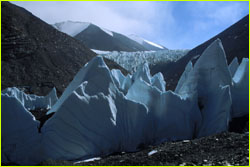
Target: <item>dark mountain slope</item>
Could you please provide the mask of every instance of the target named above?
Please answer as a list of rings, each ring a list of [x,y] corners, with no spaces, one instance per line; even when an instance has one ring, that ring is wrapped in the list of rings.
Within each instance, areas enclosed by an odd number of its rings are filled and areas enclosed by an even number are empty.
[[[113,36],[110,35],[105,32],[100,28],[97,26],[93,24],[90,24],[87,28],[75,36],[75,38],[82,42],[83,44],[92,49],[108,51],[114,51],[112,50],[121,51],[143,51],[147,50],[146,48],[134,41],[123,35],[118,33],[112,32]]]
[[[234,57],[238,57],[238,58],[240,62],[243,57],[249,57],[249,15],[247,15],[239,21],[222,32],[209,40],[189,51],[189,53],[176,62],[165,64],[158,64],[152,67],[151,68],[151,73],[154,74],[158,72],[162,72],[167,83],[167,89],[169,89],[174,90],[177,84],[180,77],[184,70],[187,63],[192,59],[195,60],[192,62],[195,62],[196,58],[197,55],[201,55],[202,53],[215,39],[220,38],[222,42],[227,58],[228,64],[231,62]]]
[[[2,15],[1,34],[2,50],[1,57],[2,67],[1,73],[2,89],[8,87],[17,86],[19,87],[28,86],[29,92],[41,95],[46,95],[51,88],[55,86],[60,95],[81,67],[96,55],[96,54],[86,47],[79,41],[61,32],[60,32],[38,18],[34,16],[29,12],[24,9],[7,2],[1,2]],[[106,64],[121,69],[118,65],[111,61]]]

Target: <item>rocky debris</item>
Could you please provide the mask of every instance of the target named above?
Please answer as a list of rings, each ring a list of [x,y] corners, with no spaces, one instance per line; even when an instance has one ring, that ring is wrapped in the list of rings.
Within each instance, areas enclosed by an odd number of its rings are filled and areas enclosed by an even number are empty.
[[[45,114],[49,111],[46,109],[37,109],[35,110],[30,110],[30,112],[31,112],[34,117],[35,115],[36,121],[37,119],[40,123],[39,127],[38,128],[39,132],[41,132],[41,129],[45,122],[55,114],[53,113],[47,115]]]
[[[173,142],[166,142],[161,144],[157,146],[150,146],[140,151],[133,153],[119,153],[105,157],[103,157],[99,160],[88,162],[75,163],[73,162],[57,160],[51,160],[45,161],[39,164],[40,165],[52,166],[61,165],[68,165],[93,166],[113,166],[120,165],[118,166],[129,165],[150,165],[171,166],[175,166],[179,165],[184,166],[193,166],[197,165],[202,166],[202,165],[209,166],[213,165],[223,166],[227,165],[240,166],[249,166],[249,138],[248,133],[243,134],[228,132],[224,132],[219,134],[211,136],[193,140],[188,140]],[[153,150],[157,151],[149,156],[148,154]]]
[[[45,109],[41,108],[42,109],[30,110],[29,110],[36,119],[36,120],[40,120],[41,118],[45,116],[48,111],[49,110]]]
[[[249,132],[249,115],[245,115],[245,116],[234,118],[230,121],[229,126],[229,130],[230,132],[243,133]]]

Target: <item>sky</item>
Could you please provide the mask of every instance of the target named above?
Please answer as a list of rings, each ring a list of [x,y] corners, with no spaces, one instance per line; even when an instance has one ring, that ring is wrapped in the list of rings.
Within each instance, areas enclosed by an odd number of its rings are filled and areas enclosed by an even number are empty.
[[[170,49],[191,49],[202,43],[221,32],[238,21],[249,13],[249,2],[231,1],[226,2],[206,1],[175,2],[167,1],[132,1],[134,2],[122,1],[118,2],[110,1],[60,1],[17,1],[15,2],[11,2],[17,5],[23,7],[39,18],[50,24],[69,20],[74,21],[90,22],[101,27],[126,35],[133,34],[137,35],[143,38],[164,46]]]

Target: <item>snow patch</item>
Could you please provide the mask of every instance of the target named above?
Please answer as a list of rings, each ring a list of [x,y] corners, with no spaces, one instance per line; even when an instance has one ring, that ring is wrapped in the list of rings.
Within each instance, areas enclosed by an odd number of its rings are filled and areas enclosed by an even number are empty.
[[[104,28],[100,27],[98,27],[102,29],[100,30],[102,30],[109,35],[113,37],[113,33],[110,31]]]
[[[99,55],[102,54],[108,54],[112,51],[105,51],[101,50],[91,49],[92,51]]]
[[[146,42],[147,44],[148,42],[148,44],[161,49],[163,49],[165,48],[161,46],[150,41],[143,39],[143,38],[133,34],[129,35],[127,37],[133,40],[142,45]]]
[[[80,161],[74,162],[74,164],[77,164],[85,162],[92,162],[97,160],[101,160],[101,158],[99,157],[96,157],[92,158]]]
[[[157,150],[153,150],[149,152],[148,155],[149,156],[150,156],[158,152]]]
[[[85,30],[91,23],[85,22],[77,22],[71,21],[68,21],[64,22],[56,23],[52,26],[54,27],[60,31],[65,33],[73,37],[77,35],[79,33]]]
[[[130,35],[127,36],[127,37],[133,40],[142,45],[144,41],[144,39],[136,35],[132,34]]]
[[[150,41],[144,39],[145,42],[149,43],[149,44],[159,48],[161,49],[165,49],[163,47]]]

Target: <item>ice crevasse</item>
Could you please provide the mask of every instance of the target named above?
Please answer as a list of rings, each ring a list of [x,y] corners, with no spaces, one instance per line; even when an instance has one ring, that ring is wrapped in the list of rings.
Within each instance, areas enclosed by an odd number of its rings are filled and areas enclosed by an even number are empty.
[[[151,76],[147,63],[143,65],[133,74],[125,76],[118,70],[109,70],[101,57],[95,57],[81,69],[48,113],[56,113],[44,125],[39,134],[37,128],[39,124],[20,101],[16,97],[2,93],[2,120],[8,120],[2,122],[2,162],[17,162],[21,164],[35,164],[47,159],[57,159],[72,160],[85,159],[97,156],[101,156],[121,151],[130,152],[139,150],[143,145],[154,144],[166,141],[182,140],[211,135],[228,129],[228,123],[230,119],[248,114],[248,59],[243,59],[240,66],[236,58],[228,67],[224,50],[221,42],[218,38],[202,54],[194,66],[189,62],[174,91],[165,91],[165,82],[161,73]],[[24,150],[33,144],[37,146],[28,152]],[[23,144],[19,147],[20,141],[30,141]],[[18,121],[14,114],[19,114]],[[16,130],[20,133],[15,134]]]

